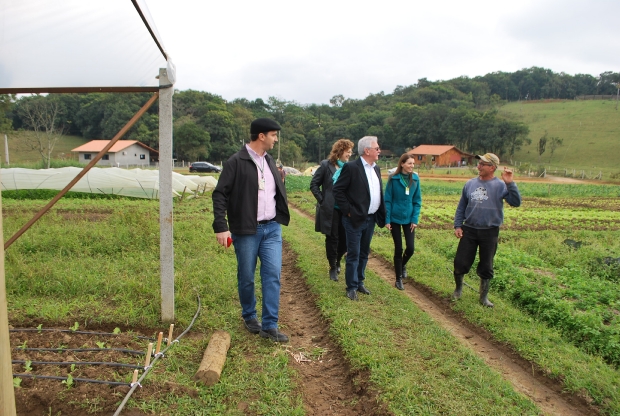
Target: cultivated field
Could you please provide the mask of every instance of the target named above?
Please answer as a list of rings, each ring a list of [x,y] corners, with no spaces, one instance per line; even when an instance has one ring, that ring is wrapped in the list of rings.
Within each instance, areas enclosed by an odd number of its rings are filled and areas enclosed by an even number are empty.
[[[338,283],[328,280],[322,235],[314,232],[312,195],[307,191],[309,178],[288,177],[287,184],[292,211],[291,225],[283,228],[285,243],[281,304],[281,329],[291,337],[291,343],[280,346],[245,332],[240,318],[236,287],[234,252],[217,246],[211,227],[212,217],[210,196],[174,203],[176,319],[173,339],[189,327],[201,301],[200,314],[188,332],[166,352],[129,400],[125,414],[228,415],[281,415],[540,414],[620,414],[619,375],[620,327],[620,264],[620,209],[618,186],[604,185],[519,184],[525,199],[522,208],[507,210],[491,294],[494,310],[479,307],[476,293],[468,288],[458,303],[448,301],[453,288],[451,265],[457,243],[450,224],[463,182],[423,181],[423,210],[405,292],[394,289],[391,267],[392,241],[386,229],[377,230],[366,283],[373,294],[353,303],[345,298],[343,276]],[[75,362],[114,362],[140,366],[145,356],[110,351],[76,352],[69,348],[121,348],[146,351],[147,344],[162,330],[167,337],[167,327],[159,323],[159,238],[157,201],[116,198],[64,199],[6,251],[6,269],[10,324],[16,328],[32,328],[33,332],[11,332],[14,355],[14,373],[131,382],[132,368],[80,365]],[[25,378],[15,379],[19,414],[112,414],[130,388],[126,386]],[[232,334],[231,346],[220,382],[211,388],[192,381],[212,332],[220,328]],[[5,192],[2,200],[5,241],[47,201],[34,199],[16,200]],[[24,350],[31,347],[63,349],[43,352]],[[472,274],[465,280],[474,288],[478,279]],[[67,332],[45,332],[46,328],[60,328]],[[58,364],[32,364],[41,361]]]

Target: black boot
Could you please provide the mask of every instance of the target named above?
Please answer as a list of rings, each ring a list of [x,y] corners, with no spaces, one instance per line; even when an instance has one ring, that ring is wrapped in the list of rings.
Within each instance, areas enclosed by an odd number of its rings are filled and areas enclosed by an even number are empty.
[[[399,255],[395,253],[393,258],[394,270],[395,276],[397,280],[403,278],[402,272],[403,268],[402,257]]]
[[[343,256],[339,257],[337,261],[336,268],[337,274],[340,274],[341,270],[341,263],[342,257]]]
[[[456,284],[456,288],[452,296],[453,299],[456,300],[460,299],[462,295],[463,284],[464,280],[464,275],[460,274],[462,275],[454,275],[454,279]]]
[[[402,269],[403,267],[402,274],[404,280],[410,276],[407,273],[407,263],[411,257],[412,256],[407,256],[407,252],[406,251],[403,253],[402,264]]]
[[[337,271],[336,262],[335,260],[331,260],[329,261],[330,265],[329,276],[331,280],[337,282],[338,280],[338,275]]]
[[[480,282],[480,304],[487,307],[492,308],[494,307],[494,304],[489,301],[487,297],[488,295],[489,289],[490,279],[481,279]]]
[[[332,281],[338,282],[338,276],[336,268],[330,268],[329,272],[329,276]]]
[[[402,283],[402,278],[397,278],[395,282],[395,287],[400,290],[404,290],[403,281]]]

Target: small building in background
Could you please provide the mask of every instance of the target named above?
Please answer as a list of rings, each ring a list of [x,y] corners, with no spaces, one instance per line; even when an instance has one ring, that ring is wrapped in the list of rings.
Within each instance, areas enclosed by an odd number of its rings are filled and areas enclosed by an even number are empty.
[[[474,164],[475,155],[464,152],[451,145],[420,145],[407,152],[415,156],[416,164],[423,164],[436,167],[454,167],[465,166]]]
[[[147,167],[159,160],[159,152],[138,141],[132,140],[120,140],[115,143],[96,165],[101,166],[126,167]],[[80,163],[88,164],[105,146],[109,144],[110,140],[94,140],[71,150],[78,153],[78,159]]]

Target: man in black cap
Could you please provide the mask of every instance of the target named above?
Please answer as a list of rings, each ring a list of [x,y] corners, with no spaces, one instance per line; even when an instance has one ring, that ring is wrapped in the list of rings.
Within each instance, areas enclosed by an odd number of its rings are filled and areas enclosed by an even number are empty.
[[[213,228],[219,244],[228,247],[230,237],[234,246],[238,264],[237,275],[239,296],[244,324],[248,331],[277,342],[287,342],[289,338],[278,330],[278,320],[280,293],[280,277],[282,261],[282,245],[281,224],[288,225],[290,219],[285,188],[280,174],[272,157],[267,153],[278,140],[278,132],[282,128],[273,119],[260,118],[253,121],[250,128],[250,142],[226,161],[212,197],[214,217]],[[262,287],[262,323],[257,319],[254,277],[258,258],[261,262],[260,272]]]

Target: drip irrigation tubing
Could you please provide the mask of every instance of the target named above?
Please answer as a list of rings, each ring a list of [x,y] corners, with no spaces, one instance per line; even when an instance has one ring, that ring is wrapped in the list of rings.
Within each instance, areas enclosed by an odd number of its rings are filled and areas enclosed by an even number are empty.
[[[108,362],[88,362],[76,361],[54,362],[34,361],[30,361],[29,360],[30,365],[55,365],[59,366],[80,365],[95,365],[115,367],[122,367],[126,368],[141,369],[145,366],[137,365],[120,363]],[[24,360],[12,360],[12,364],[25,364],[29,361]]]
[[[77,334],[98,335],[104,335],[108,336],[119,335],[126,335],[126,334],[134,336],[139,339],[155,341],[155,338],[142,336],[139,336],[126,333],[112,333],[102,332],[80,331],[66,330],[62,329],[46,328],[15,328],[13,329],[9,329],[9,332],[41,332],[45,331],[52,332],[64,332]]]
[[[72,378],[73,382],[86,382],[91,383],[106,384],[120,386],[129,386],[131,383],[122,382],[118,382],[92,379]],[[13,374],[13,377],[31,378],[38,379],[47,379],[64,380],[68,380],[68,377],[58,376],[48,376],[29,374]]]
[[[145,351],[140,351],[127,349],[115,348],[81,348],[77,349],[53,348],[25,348],[17,347],[13,350],[26,351],[37,351],[56,352],[60,353],[67,352],[94,352],[109,351],[120,352],[135,355],[145,355]]]
[[[192,320],[187,328],[176,338],[162,351],[160,353],[156,354],[150,366],[147,367],[139,379],[135,383],[131,383],[131,387],[123,400],[120,404],[113,416],[118,416],[133,393],[138,386],[141,386],[140,382],[142,381],[154,366],[158,359],[164,356],[164,353],[169,349],[183,337],[192,327],[200,313],[201,307],[201,301],[199,295],[197,295],[197,310]]]

